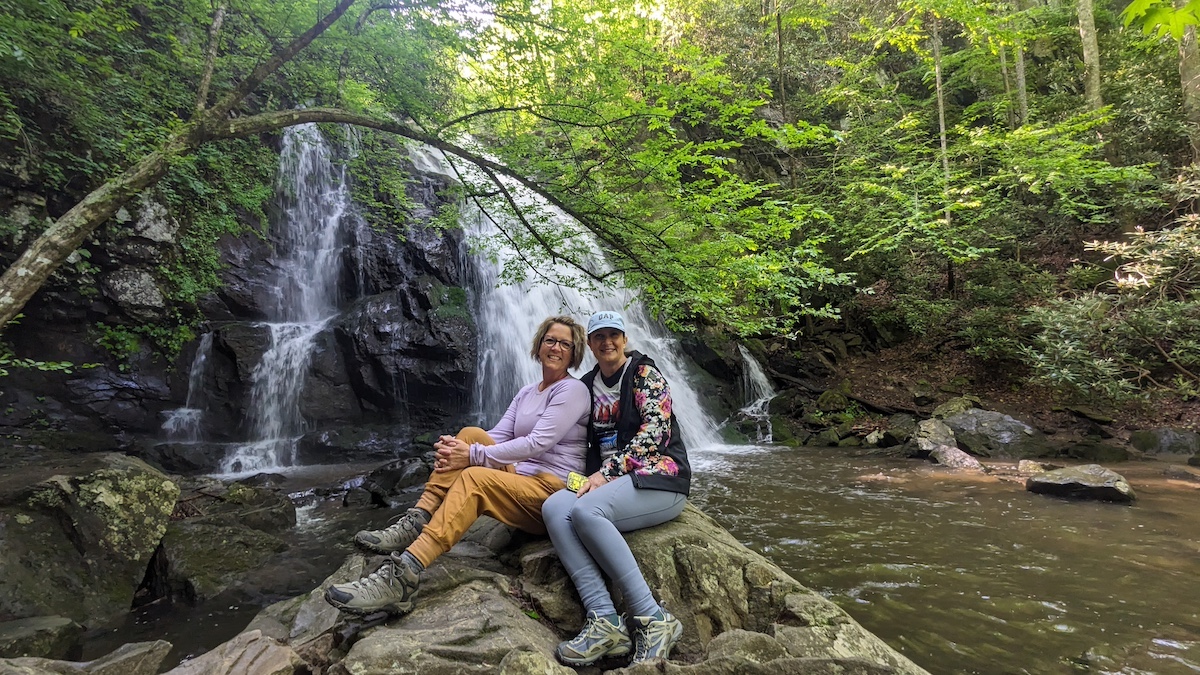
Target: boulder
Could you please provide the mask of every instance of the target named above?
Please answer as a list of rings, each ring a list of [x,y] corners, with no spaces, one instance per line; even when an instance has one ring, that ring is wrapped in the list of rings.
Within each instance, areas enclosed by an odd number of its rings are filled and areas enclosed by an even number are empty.
[[[1017,464],[1017,472],[1024,475],[1037,474],[1056,469],[1062,468],[1061,466],[1029,460],[1019,460]]]
[[[169,642],[159,641],[126,644],[109,654],[89,662],[75,662],[29,657],[6,659],[0,659],[0,672],[4,675],[156,675],[162,662],[169,652],[172,646]]]
[[[1193,431],[1184,429],[1162,428],[1135,431],[1130,436],[1130,443],[1136,449],[1149,455],[1194,455],[1200,452],[1200,435]]]
[[[432,471],[432,463],[424,457],[411,457],[411,458],[393,461],[375,469],[368,473],[361,486],[372,495],[373,502],[382,505],[392,505],[394,498],[405,491],[424,485]]]
[[[945,418],[944,422],[953,432],[959,447],[975,455],[992,458],[1015,459],[1051,456],[1056,453],[1046,440],[1044,434],[1027,424],[1002,413],[979,409],[974,409]]]
[[[891,447],[904,444],[910,440],[917,431],[917,420],[910,414],[898,413],[888,417],[888,425],[883,431],[883,437],[879,443],[879,447]]]
[[[166,530],[180,490],[172,481],[140,460],[127,456],[103,453],[76,458],[76,464],[61,464],[54,467],[63,473],[30,482],[17,489],[0,484],[0,580],[0,616],[16,618],[56,614],[89,624],[113,619],[129,610],[134,594],[145,575],[148,562]],[[15,473],[13,481],[30,480],[31,473]]]
[[[1088,462],[1119,462],[1131,460],[1131,454],[1128,448],[1102,442],[1099,438],[1091,437],[1069,446],[1064,450],[1064,454],[1068,457]]]
[[[926,456],[939,446],[957,446],[954,432],[944,422],[934,419],[927,419],[918,423],[914,438],[917,448],[922,456]]]
[[[1078,499],[1089,499],[1127,503],[1133,502],[1137,497],[1128,482],[1119,474],[1094,463],[1043,472],[1029,477],[1026,482],[1026,489],[1031,492]]]
[[[961,413],[979,407],[980,399],[974,396],[958,396],[947,401],[941,404],[934,409],[932,413],[933,417],[941,419]]]
[[[43,616],[4,622],[0,622],[0,658],[25,657],[38,657],[52,659],[63,659],[67,656],[83,632],[82,626],[68,618],[60,616]]]
[[[931,405],[936,399],[937,391],[927,380],[921,379],[909,386],[909,392],[912,396],[914,403],[919,406]]]
[[[354,579],[378,563],[357,554],[313,593],[269,607],[252,622],[248,635],[284,638],[315,667],[332,675],[489,673],[519,675],[542,673],[568,675],[573,671],[556,663],[552,651],[557,643],[578,631],[584,617],[576,594],[549,541],[538,539],[513,548],[493,534],[502,528],[484,521],[423,574],[417,607],[410,614],[388,620],[372,617],[337,617],[320,597],[327,584]],[[691,505],[673,522],[627,534],[630,547],[656,596],[684,623],[684,633],[669,662],[642,664],[625,670],[630,673],[891,673],[922,674],[926,672],[870,634],[835,604],[806,588],[763,557],[746,549],[735,538]],[[597,664],[604,669],[625,665],[626,659],[610,659]],[[506,561],[519,564],[519,571],[507,566]]]
[[[310,432],[301,437],[296,447],[297,461],[301,464],[310,464],[356,462],[375,462],[395,460],[413,455],[410,429],[406,426],[383,426],[355,425]],[[421,450],[429,450],[428,445]]]
[[[189,660],[169,671],[164,675],[292,675],[300,669],[304,672],[308,672],[305,662],[292,648],[263,635],[257,629],[242,633],[212,650],[195,658]]]
[[[939,445],[930,452],[929,458],[937,463],[951,468],[982,472],[987,472],[982,464],[972,456],[953,446]]]

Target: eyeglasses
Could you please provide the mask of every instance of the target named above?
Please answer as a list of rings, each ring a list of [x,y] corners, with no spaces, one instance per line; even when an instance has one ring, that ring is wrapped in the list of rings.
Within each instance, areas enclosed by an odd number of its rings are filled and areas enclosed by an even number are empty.
[[[565,340],[559,340],[551,337],[547,337],[542,340],[542,345],[548,348],[558,347],[563,350],[569,351],[573,351],[573,342]]]

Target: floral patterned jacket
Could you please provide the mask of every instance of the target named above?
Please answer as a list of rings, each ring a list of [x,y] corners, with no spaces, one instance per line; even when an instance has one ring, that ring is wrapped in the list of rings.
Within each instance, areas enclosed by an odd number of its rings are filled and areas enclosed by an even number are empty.
[[[589,423],[588,474],[597,470],[609,480],[628,474],[632,476],[635,485],[640,488],[660,489],[689,494],[691,471],[677,418],[673,414],[670,386],[650,358],[636,351],[628,356],[632,360],[622,380],[618,412],[616,454],[601,463],[599,445],[593,426]],[[581,378],[591,392],[593,380],[598,374],[598,367]]]

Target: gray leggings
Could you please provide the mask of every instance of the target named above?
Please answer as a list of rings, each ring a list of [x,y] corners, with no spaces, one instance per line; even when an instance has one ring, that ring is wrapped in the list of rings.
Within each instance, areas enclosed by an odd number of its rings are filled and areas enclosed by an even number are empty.
[[[567,490],[561,490],[550,496],[543,505],[542,513],[546,528],[563,564],[577,588],[585,609],[603,616],[616,613],[613,601],[605,585],[601,572],[607,575],[621,594],[631,615],[646,616],[654,614],[659,608],[630,550],[621,533],[653,526],[672,520],[681,513],[686,503],[685,495],[669,491],[635,488],[629,475],[625,475],[587,493],[581,497]]]

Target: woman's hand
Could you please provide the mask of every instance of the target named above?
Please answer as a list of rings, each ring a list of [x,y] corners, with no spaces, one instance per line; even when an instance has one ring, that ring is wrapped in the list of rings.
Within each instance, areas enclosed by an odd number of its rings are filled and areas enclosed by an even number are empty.
[[[587,481],[583,484],[577,492],[577,498],[594,489],[604,486],[608,482],[601,472],[597,471],[588,477]]]
[[[466,442],[452,436],[443,435],[434,445],[436,456],[434,469],[435,473],[442,473],[464,469],[470,466],[470,457],[469,446]]]

